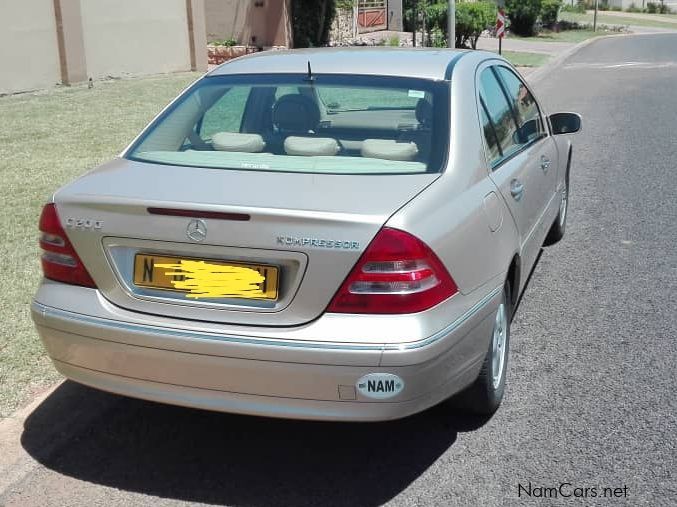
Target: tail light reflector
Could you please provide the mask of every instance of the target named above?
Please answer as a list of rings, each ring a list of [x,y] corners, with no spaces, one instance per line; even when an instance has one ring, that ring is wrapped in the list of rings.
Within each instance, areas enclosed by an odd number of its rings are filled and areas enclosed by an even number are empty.
[[[40,246],[43,251],[41,258],[43,273],[46,278],[74,285],[96,288],[95,284],[66,235],[60,223],[55,204],[51,203],[44,206],[40,219],[39,228],[41,232],[40,241]]]
[[[337,313],[403,314],[427,310],[457,293],[458,289],[453,279],[435,253],[422,241],[409,233],[391,228],[383,228],[374,239],[350,273],[334,297],[326,311]]]

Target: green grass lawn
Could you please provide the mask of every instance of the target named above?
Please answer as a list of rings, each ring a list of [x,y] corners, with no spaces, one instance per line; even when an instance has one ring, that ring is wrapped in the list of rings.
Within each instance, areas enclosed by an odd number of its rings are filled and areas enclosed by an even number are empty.
[[[516,66],[529,67],[538,67],[544,65],[550,58],[550,56],[545,54],[525,52],[507,51],[503,51],[502,56]]]
[[[609,31],[601,30],[596,31],[581,29],[583,30],[567,30],[558,32],[548,31],[544,31],[540,33],[535,37],[522,37],[510,34],[509,38],[529,41],[542,42],[557,42],[578,43],[593,37],[608,35],[614,33]]]
[[[45,355],[29,316],[29,306],[40,277],[37,225],[41,207],[60,186],[119,153],[154,115],[198,74],[185,73],[157,77],[99,82],[91,90],[84,87],[63,88],[40,93],[0,97],[0,170],[3,186],[1,225],[0,257],[4,262],[0,317],[3,323],[0,333],[0,419],[7,416],[34,393],[54,382],[58,377]]]
[[[648,19],[625,16],[621,13],[613,14],[606,14],[603,12],[598,12],[597,24],[616,25],[630,25],[677,29],[677,23],[669,21],[672,19],[677,19],[677,17],[670,15],[647,15],[652,17],[652,19]],[[581,23],[593,24],[593,14],[589,12],[585,13],[561,12],[559,18],[562,20]]]

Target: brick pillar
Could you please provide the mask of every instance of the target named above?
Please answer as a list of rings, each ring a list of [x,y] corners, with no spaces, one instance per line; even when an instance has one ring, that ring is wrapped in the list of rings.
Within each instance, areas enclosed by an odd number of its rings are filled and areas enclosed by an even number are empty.
[[[203,72],[207,72],[207,49],[206,24],[204,0],[186,0],[187,17],[191,70]]]
[[[87,80],[87,71],[80,4],[80,0],[53,0],[54,5],[57,39],[62,83],[68,85]]]

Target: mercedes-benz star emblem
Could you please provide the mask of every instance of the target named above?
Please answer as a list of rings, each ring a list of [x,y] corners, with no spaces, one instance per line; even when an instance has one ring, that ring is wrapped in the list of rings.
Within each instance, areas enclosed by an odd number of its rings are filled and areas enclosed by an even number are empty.
[[[186,232],[188,238],[196,242],[201,242],[205,240],[207,235],[207,229],[206,224],[204,220],[194,219],[189,222]]]

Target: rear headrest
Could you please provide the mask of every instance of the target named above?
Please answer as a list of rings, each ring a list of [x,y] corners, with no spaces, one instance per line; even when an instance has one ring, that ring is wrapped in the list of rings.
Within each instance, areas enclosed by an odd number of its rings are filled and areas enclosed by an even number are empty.
[[[312,138],[306,137],[290,136],[285,139],[284,144],[284,150],[288,155],[309,156],[334,156],[339,152],[340,148],[338,142],[332,138]]]
[[[424,126],[431,126],[432,121],[433,117],[433,108],[431,102],[424,98],[422,98],[417,101],[416,108],[415,112],[417,121]]]
[[[415,142],[398,142],[394,140],[370,139],[365,139],[362,144],[361,153],[362,157],[399,161],[410,161],[415,159],[418,154],[418,148]]]
[[[312,99],[306,96],[299,94],[289,94],[281,97],[277,100],[273,106],[272,117],[273,125],[281,131],[301,134],[305,134],[315,131],[320,121],[320,110],[316,102]]]
[[[258,153],[263,151],[266,144],[263,139],[259,134],[234,133],[224,132],[219,132],[212,135],[212,145],[215,150],[221,151]]]

